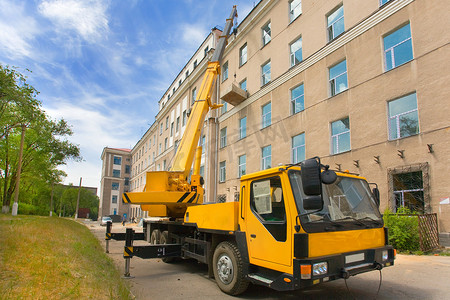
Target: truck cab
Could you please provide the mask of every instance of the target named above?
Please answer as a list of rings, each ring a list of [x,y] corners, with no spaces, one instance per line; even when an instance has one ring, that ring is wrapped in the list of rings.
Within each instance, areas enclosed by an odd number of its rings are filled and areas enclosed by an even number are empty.
[[[241,190],[238,221],[240,231],[245,232],[245,249],[240,250],[248,253],[249,271],[249,281],[266,285],[278,290],[294,289],[335,279],[344,278],[364,272],[385,267],[393,264],[394,254],[393,248],[387,245],[387,235],[378,206],[379,201],[371,190],[365,178],[347,173],[337,173],[334,182],[326,184],[322,181],[315,195],[306,195],[305,190],[305,177],[311,178],[311,174],[302,173],[300,166],[284,166],[246,175],[241,178]],[[306,180],[306,184],[311,185],[310,181]]]

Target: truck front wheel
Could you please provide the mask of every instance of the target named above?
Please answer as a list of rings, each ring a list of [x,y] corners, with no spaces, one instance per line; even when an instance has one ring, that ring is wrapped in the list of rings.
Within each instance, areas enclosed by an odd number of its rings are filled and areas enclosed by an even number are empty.
[[[245,278],[243,271],[243,261],[240,253],[235,244],[228,242],[222,242],[216,247],[213,258],[213,267],[215,280],[221,290],[226,293],[232,295],[237,295],[243,293],[247,289],[249,282]]]

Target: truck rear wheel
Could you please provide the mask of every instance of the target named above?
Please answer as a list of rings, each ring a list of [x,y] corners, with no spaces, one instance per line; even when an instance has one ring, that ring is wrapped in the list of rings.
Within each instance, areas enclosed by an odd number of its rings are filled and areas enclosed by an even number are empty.
[[[247,289],[249,282],[245,278],[243,270],[243,261],[240,253],[235,244],[228,242],[221,242],[216,248],[213,257],[213,269],[216,282],[220,289],[224,292],[231,295],[237,295],[243,293]]]
[[[160,244],[170,244],[169,238],[168,235],[168,231],[163,231],[160,238]],[[174,261],[174,257],[164,257],[166,258],[162,258],[162,261],[166,263],[169,263]]]
[[[159,229],[156,229],[152,231],[150,239],[150,244],[155,245],[155,244],[159,244],[160,242],[161,233]]]

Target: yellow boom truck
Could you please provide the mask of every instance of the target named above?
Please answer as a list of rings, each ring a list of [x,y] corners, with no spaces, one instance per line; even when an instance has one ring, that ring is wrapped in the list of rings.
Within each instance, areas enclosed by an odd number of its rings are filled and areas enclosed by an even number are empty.
[[[127,248],[124,257],[162,258],[167,262],[175,258],[193,258],[208,265],[210,277],[214,276],[219,288],[226,293],[236,295],[245,291],[249,283],[259,284],[281,291],[298,289],[320,283],[343,278],[393,265],[395,256],[393,248],[388,245],[387,231],[379,211],[379,193],[377,188],[371,190],[365,178],[347,173],[334,172],[321,164],[318,158],[308,159],[297,165],[285,165],[241,176],[239,202],[203,204],[203,178],[199,175],[201,148],[197,146],[203,122],[208,111],[219,106],[211,102],[211,91],[220,69],[220,61],[237,9],[233,6],[233,10],[207,69],[196,101],[170,171],[147,172],[146,185],[143,192],[123,193],[123,199],[125,203],[138,204],[153,217],[144,221],[144,234],[153,245]],[[194,161],[193,173],[189,183],[188,177]]]

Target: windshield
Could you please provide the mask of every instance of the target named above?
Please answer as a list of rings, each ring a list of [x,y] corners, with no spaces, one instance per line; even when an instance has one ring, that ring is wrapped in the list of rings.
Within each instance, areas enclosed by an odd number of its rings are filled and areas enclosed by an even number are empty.
[[[298,170],[289,170],[289,176],[294,196],[299,214],[301,215],[300,220],[305,231],[310,232],[359,229],[362,227],[366,228],[381,227],[383,224],[381,216],[368,184],[365,180],[354,178],[338,176],[337,180],[333,184],[327,185],[323,184],[322,189],[324,204],[322,211],[305,211],[303,208],[303,201],[304,195],[301,183],[301,172]]]

